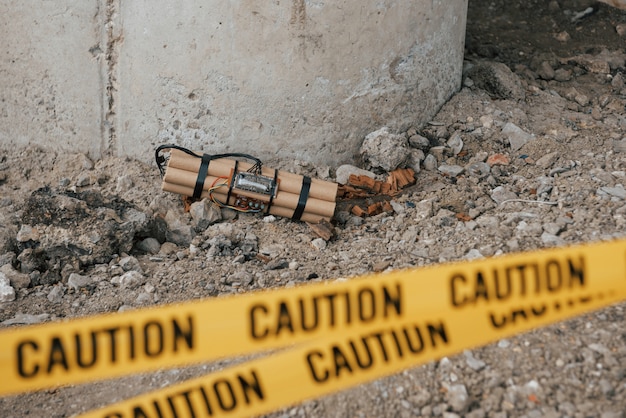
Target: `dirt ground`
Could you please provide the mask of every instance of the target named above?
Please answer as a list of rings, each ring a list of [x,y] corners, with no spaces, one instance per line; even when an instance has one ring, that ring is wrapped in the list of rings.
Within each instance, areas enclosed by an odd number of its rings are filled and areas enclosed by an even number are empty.
[[[249,291],[526,250],[611,239],[626,236],[626,12],[587,0],[470,0],[463,87],[428,125],[403,133],[413,148],[423,153],[416,184],[393,199],[393,211],[362,219],[349,213],[351,202],[340,202],[335,218],[335,237],[324,242],[304,223],[244,214],[217,222],[183,242],[195,220],[183,212],[179,196],[161,192],[158,169],[135,161],[110,157],[94,162],[82,155],[62,155],[36,148],[17,150],[0,148],[0,271],[10,278],[16,298],[0,303],[0,323],[6,327]],[[626,417],[626,323],[622,304],[419,367],[320,399],[308,401],[271,414],[275,417]],[[224,367],[228,360],[205,365],[1,398],[0,417],[67,417]],[[334,180],[336,167],[313,166],[303,161],[266,161],[267,166]],[[122,291],[119,282],[131,270],[136,280]],[[74,246],[55,247],[55,239],[75,242]],[[591,13],[576,16],[591,5]],[[173,226],[171,215],[183,221]]]

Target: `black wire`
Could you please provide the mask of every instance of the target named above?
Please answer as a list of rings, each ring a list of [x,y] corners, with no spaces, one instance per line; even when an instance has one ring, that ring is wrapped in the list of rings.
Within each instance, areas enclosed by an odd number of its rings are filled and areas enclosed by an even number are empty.
[[[171,144],[165,144],[167,145],[162,145],[156,148],[155,153],[155,160],[161,174],[161,178],[165,175],[164,165],[167,159],[159,153],[165,149],[175,149],[200,159],[203,156],[180,146]],[[224,153],[222,154],[218,154],[210,155],[210,159],[229,158],[245,158],[253,161],[256,163],[246,171],[251,172],[258,174],[261,174],[262,166],[262,161],[254,156],[242,153]]]

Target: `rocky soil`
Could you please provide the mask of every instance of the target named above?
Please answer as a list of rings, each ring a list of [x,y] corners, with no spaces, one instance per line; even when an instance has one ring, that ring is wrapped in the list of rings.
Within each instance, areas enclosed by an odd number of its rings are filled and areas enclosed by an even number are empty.
[[[199,201],[186,213],[179,196],[161,192],[158,169],[133,160],[109,157],[93,162],[83,155],[60,154],[36,148],[18,150],[0,148],[0,324],[7,327],[310,282],[512,252],[624,237],[626,228],[626,12],[589,1],[535,1],[471,0],[463,87],[428,125],[403,132],[378,132],[363,143],[360,168],[381,180],[395,167],[412,167],[418,182],[390,201],[392,210],[363,219],[350,213],[351,205],[370,201],[339,201],[333,239],[323,239],[304,223],[221,210]],[[272,414],[277,417],[583,417],[624,418],[626,409],[626,303],[435,362],[331,396],[297,405]],[[66,417],[229,365],[222,362],[4,398],[0,401],[0,417]],[[342,182],[353,168],[313,166],[304,161],[265,161],[267,166]],[[593,3],[591,12],[579,13]]]

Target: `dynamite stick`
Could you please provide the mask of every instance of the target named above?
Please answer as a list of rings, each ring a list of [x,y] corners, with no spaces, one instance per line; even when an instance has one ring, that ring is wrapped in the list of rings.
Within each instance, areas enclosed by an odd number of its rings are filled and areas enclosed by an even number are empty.
[[[175,149],[171,149],[170,158],[167,169],[174,168],[180,169],[194,173],[198,173],[201,163],[200,159]],[[309,193],[309,197],[331,202],[335,202],[338,187],[337,183],[312,178]],[[280,190],[285,192],[299,195],[302,186],[303,176],[285,171],[278,170],[277,176],[280,181]],[[230,177],[233,169],[235,168],[235,160],[224,158],[211,160],[208,167],[208,175],[219,177]],[[253,165],[246,162],[238,162],[238,168],[239,172],[249,170]],[[268,177],[274,177],[275,173],[274,169],[263,167],[261,174]]]
[[[288,209],[295,210],[298,205],[300,197],[300,189],[297,194],[289,193],[282,190],[287,189],[293,190],[298,185],[296,179],[292,178],[281,179],[279,189],[272,201],[272,206],[282,207]],[[164,177],[164,182],[188,187],[193,194],[193,188],[196,182],[197,174],[187,171],[171,167],[169,167]],[[318,215],[330,219],[334,214],[336,203],[314,198],[309,196],[304,207],[304,212]],[[235,190],[237,195],[260,200],[265,201],[269,200],[267,196],[263,196],[256,193],[243,190]],[[202,190],[209,190],[220,178],[209,175],[205,180]],[[214,191],[225,196],[227,195],[228,186]]]
[[[162,183],[162,190],[168,192],[189,196],[193,193],[193,187],[191,187],[165,182]],[[292,218],[296,209],[291,209],[274,205],[272,205],[269,210],[269,214],[282,217]],[[322,219],[325,220],[330,221],[330,217],[317,214],[311,213],[305,211],[301,216],[302,221],[313,223],[319,223]],[[212,192],[218,198],[216,199],[234,206],[236,200],[235,196],[231,196],[229,201],[226,202],[227,195],[227,191],[221,191],[219,189]],[[203,190],[200,198],[209,198],[209,190]]]

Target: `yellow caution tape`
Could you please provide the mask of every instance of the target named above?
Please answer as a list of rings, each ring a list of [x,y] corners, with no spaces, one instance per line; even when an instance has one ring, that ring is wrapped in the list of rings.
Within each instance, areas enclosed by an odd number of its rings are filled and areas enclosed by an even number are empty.
[[[400,271],[374,276],[188,303],[7,330],[0,332],[0,368],[3,372],[0,394],[9,394],[200,362],[298,344],[293,350],[253,362],[120,404],[96,416],[153,416],[160,407],[174,410],[213,411],[205,415],[214,416],[220,412],[239,415],[263,413],[277,407],[337,390],[437,358],[626,299],[626,240],[606,243],[540,251],[475,261]],[[141,415],[142,408],[152,408],[153,413]]]

